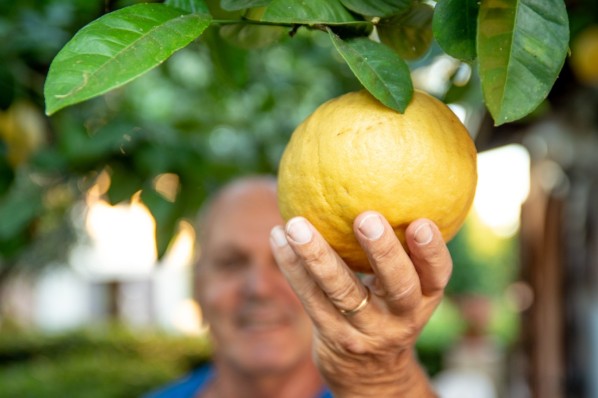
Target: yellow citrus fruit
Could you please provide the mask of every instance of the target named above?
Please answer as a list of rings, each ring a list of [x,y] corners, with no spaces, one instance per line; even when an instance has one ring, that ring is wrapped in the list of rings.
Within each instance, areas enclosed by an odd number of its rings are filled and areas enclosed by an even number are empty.
[[[28,102],[20,101],[12,104],[8,110],[4,113],[0,112],[0,139],[4,140],[7,146],[7,160],[14,168],[23,163],[28,159],[45,144],[46,138],[46,132],[45,121],[41,112],[36,106]]]
[[[575,75],[580,82],[590,85],[598,85],[598,25],[591,25],[578,34],[572,42],[570,64]]]
[[[412,100],[403,114],[386,107],[366,91],[352,92],[326,102],[319,107],[296,128],[282,156],[278,178],[278,199],[282,216],[287,220],[295,216],[304,216],[311,222],[353,270],[361,272],[372,272],[368,260],[353,234],[353,222],[356,216],[366,210],[376,210],[383,214],[393,227],[396,234],[404,244],[404,231],[412,220],[423,217],[433,220],[438,226],[445,240],[449,240],[460,228],[472,204],[477,181],[476,148],[465,127],[446,105],[428,94],[416,90]]]

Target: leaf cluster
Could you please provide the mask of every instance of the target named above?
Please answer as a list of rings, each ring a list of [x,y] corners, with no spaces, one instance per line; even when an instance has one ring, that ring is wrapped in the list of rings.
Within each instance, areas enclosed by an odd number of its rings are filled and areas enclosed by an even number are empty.
[[[562,67],[568,50],[569,36],[568,17],[563,0],[524,0],[514,1],[492,0],[442,0],[433,6],[426,1],[412,0],[391,1],[383,0],[356,1],[350,0],[308,0],[299,2],[288,0],[226,0],[221,2],[198,0],[168,0],[163,4],[138,4],[107,14],[92,22],[73,37],[55,58],[50,69],[45,90],[47,114],[51,114],[65,107],[105,93],[134,79],[163,62],[175,52],[198,38],[211,26],[219,26],[223,36],[245,48],[259,47],[276,42],[286,27],[292,36],[300,27],[325,31],[337,50],[361,84],[384,104],[402,113],[411,101],[413,86],[406,60],[415,60],[425,55],[434,39],[447,54],[464,62],[476,62],[485,102],[497,125],[519,119],[530,113],[546,98]]]

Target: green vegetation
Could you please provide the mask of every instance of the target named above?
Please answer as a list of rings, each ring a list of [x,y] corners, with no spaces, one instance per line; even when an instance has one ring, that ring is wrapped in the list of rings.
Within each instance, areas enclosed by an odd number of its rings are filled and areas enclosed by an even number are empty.
[[[4,397],[29,397],[52,398],[64,397],[83,398],[125,398],[136,397],[179,377],[210,357],[210,345],[204,337],[178,337],[146,332],[137,332],[120,328],[105,329],[101,328],[74,331],[57,335],[45,335],[17,329],[0,331],[0,388]]]

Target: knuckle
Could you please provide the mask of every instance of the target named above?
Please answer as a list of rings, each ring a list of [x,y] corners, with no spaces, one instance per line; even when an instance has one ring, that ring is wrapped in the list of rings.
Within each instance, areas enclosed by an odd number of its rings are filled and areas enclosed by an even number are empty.
[[[399,252],[397,246],[391,241],[387,240],[377,245],[370,249],[370,255],[372,260],[376,263],[380,263],[385,262],[391,259],[397,258],[399,256]]]
[[[322,262],[322,261],[327,259],[329,254],[326,247],[319,242],[315,241],[303,248],[300,254],[304,262],[311,264]]]
[[[294,266],[300,263],[300,259],[296,254],[291,248],[287,246],[286,248],[280,251],[278,255],[275,256],[277,263],[281,261],[289,264]]]
[[[310,284],[303,284],[297,287],[297,293],[299,297],[302,297],[304,301],[309,302],[315,302],[320,299],[319,298],[318,290],[314,285]]]
[[[422,322],[419,315],[413,311],[401,315],[399,319],[393,325],[393,327],[388,329],[388,334],[386,335],[386,339],[396,345],[401,346],[409,345],[409,344],[417,339],[425,322]]]
[[[427,247],[421,249],[414,252],[413,255],[418,260],[421,262],[424,262],[432,266],[440,268],[441,267],[445,267],[450,270],[452,269],[452,260],[450,254],[446,245],[442,242],[436,242],[436,244],[432,244]]]
[[[408,317],[402,328],[402,334],[405,341],[411,341],[417,338],[421,329],[421,327],[414,317]]]
[[[389,300],[396,303],[401,303],[403,307],[409,307],[416,302],[419,298],[419,296],[415,294],[418,286],[412,279],[405,284],[403,288],[399,290],[393,291],[387,293]]]
[[[450,280],[451,274],[450,270],[449,272],[439,273],[437,277],[436,283],[432,286],[432,290],[435,292],[443,292]]]
[[[355,287],[349,285],[343,284],[336,284],[336,286],[333,286],[327,293],[335,305],[340,304],[347,302],[349,298],[355,296]]]
[[[342,333],[338,338],[336,342],[337,348],[339,351],[344,352],[351,354],[358,355],[362,355],[370,352],[371,348],[367,341],[360,335],[351,331],[346,333]]]
[[[364,344],[362,340],[354,339],[350,339],[345,342],[345,347],[346,351],[352,354],[357,355],[363,355],[369,352],[369,347],[365,344]]]

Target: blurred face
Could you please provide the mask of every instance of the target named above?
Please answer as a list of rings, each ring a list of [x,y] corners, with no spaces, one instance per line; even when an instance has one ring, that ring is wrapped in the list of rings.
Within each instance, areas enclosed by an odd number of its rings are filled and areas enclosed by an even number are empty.
[[[311,324],[300,303],[276,265],[269,244],[269,234],[272,226],[284,224],[277,207],[274,186],[262,184],[258,186],[248,186],[236,187],[219,198],[213,206],[204,225],[205,233],[201,248],[201,257],[198,265],[197,280],[198,296],[205,320],[209,323],[216,346],[217,359],[245,373],[256,374],[263,372],[279,372],[287,370],[302,361],[311,360]]]

